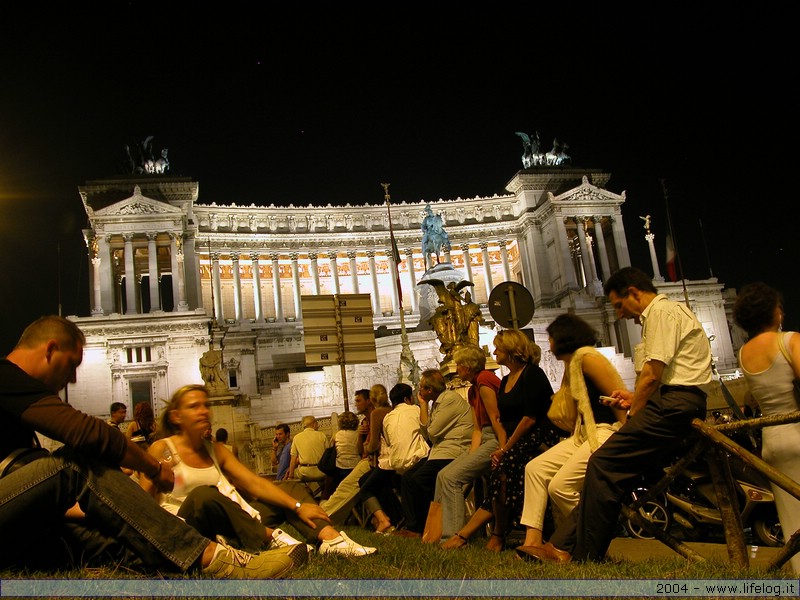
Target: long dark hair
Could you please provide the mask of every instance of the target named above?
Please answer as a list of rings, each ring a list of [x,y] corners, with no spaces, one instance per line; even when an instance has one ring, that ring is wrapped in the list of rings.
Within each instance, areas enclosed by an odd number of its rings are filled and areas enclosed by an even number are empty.
[[[556,358],[575,352],[579,348],[587,346],[595,346],[597,342],[597,335],[594,329],[585,321],[576,315],[568,313],[557,316],[546,329],[553,342],[551,349]]]

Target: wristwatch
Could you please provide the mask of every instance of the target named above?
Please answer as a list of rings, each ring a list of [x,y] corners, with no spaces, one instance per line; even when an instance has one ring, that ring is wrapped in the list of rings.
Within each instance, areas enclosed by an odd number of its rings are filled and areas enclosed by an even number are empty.
[[[299,510],[301,507],[301,502],[297,501],[295,504],[295,511],[299,511]]]

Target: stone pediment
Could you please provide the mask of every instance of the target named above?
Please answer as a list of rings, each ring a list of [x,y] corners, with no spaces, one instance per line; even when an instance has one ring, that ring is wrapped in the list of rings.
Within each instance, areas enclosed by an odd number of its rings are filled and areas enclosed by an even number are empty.
[[[591,184],[586,176],[584,176],[581,185],[565,192],[557,196],[550,195],[550,200],[557,202],[608,202],[617,203],[624,202],[625,198],[625,192],[619,195]]]
[[[134,193],[131,197],[98,210],[94,212],[94,218],[140,215],[142,216],[151,215],[163,216],[182,215],[182,210],[171,205],[143,196],[140,187],[137,185],[134,189]]]

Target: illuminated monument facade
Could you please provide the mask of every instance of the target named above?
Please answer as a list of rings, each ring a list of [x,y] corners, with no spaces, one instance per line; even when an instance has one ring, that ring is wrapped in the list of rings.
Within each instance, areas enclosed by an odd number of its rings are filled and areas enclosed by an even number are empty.
[[[340,368],[309,369],[305,366],[301,298],[309,294],[370,294],[379,362],[345,367],[348,392],[380,382],[390,389],[397,381],[400,356],[400,301],[412,351],[421,368],[439,367],[439,343],[424,317],[431,286],[417,285],[432,262],[422,251],[421,224],[431,211],[441,217],[450,241],[440,257],[475,285],[469,289],[490,327],[481,328],[480,341],[491,349],[493,319],[485,303],[495,285],[511,280],[530,290],[536,311],[529,325],[544,352],[542,364],[556,387],[560,381],[560,365],[547,350],[546,326],[560,313],[572,309],[599,330],[602,345],[616,349],[615,362],[632,384],[631,348],[639,339],[639,327],[630,322],[617,322],[602,293],[602,281],[618,268],[631,265],[622,214],[625,197],[603,189],[611,175],[596,170],[544,164],[518,171],[508,183],[506,195],[391,204],[392,227],[402,261],[394,265],[386,205],[245,206],[198,203],[199,184],[191,178],[144,173],[87,182],[78,188],[90,223],[85,232],[91,276],[91,315],[74,318],[87,335],[87,344],[77,383],[69,388],[69,402],[86,412],[103,416],[113,400],[132,406],[141,401],[151,402],[157,415],[172,392],[184,384],[203,381],[199,362],[210,349],[217,351],[228,392],[216,394],[214,422],[236,433],[238,445],[252,448],[253,466],[261,471],[260,438],[279,421],[297,422],[305,413],[325,417],[344,408]],[[712,349],[720,370],[736,367],[720,282],[711,279],[688,283],[690,303],[712,339]],[[683,300],[681,284],[657,282],[661,292]],[[394,274],[399,269],[399,290]]]

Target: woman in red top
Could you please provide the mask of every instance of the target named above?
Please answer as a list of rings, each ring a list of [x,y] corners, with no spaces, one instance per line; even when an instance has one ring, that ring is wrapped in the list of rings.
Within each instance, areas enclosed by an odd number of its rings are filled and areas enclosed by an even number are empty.
[[[491,468],[491,454],[507,442],[507,434],[501,422],[497,401],[497,393],[501,381],[492,371],[486,370],[486,352],[477,346],[467,346],[456,351],[453,356],[459,378],[470,385],[468,392],[468,401],[472,408],[473,431],[470,451],[454,460],[438,473],[434,495],[434,515],[437,508],[435,503],[441,503],[441,532],[432,527],[423,539],[427,542],[439,542],[443,536],[446,540],[455,535],[466,522],[464,488],[479,478],[488,474]]]

